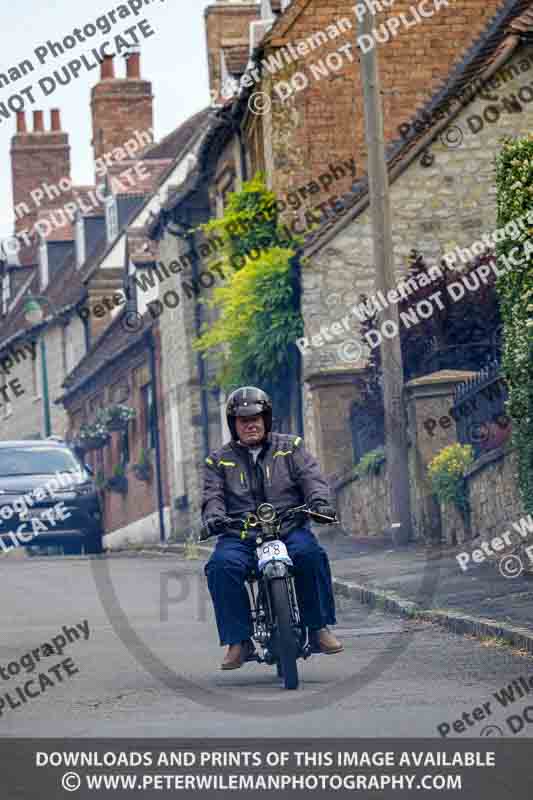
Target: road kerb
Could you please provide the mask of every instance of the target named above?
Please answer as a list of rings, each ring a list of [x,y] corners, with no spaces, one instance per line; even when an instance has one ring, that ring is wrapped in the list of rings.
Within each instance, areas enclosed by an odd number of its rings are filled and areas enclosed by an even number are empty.
[[[523,627],[515,626],[495,620],[477,617],[458,611],[453,611],[446,609],[424,609],[419,607],[413,602],[405,599],[394,593],[371,588],[334,577],[333,582],[334,592],[342,596],[346,596],[356,600],[361,604],[381,608],[387,612],[405,617],[427,621],[437,624],[454,633],[473,635],[478,638],[494,637],[505,641],[510,645],[533,654],[533,631]]]

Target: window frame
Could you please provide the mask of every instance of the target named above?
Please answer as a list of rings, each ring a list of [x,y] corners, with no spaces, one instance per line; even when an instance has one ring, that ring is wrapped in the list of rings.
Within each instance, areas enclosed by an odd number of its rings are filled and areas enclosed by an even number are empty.
[[[77,269],[80,269],[86,259],[85,232],[84,219],[80,214],[76,220],[75,231],[76,262]]]
[[[49,270],[48,247],[47,239],[42,239],[39,246],[39,256],[40,278],[40,288],[43,292],[48,286],[50,277]]]
[[[118,206],[116,197],[112,194],[105,197],[105,214],[107,238],[109,244],[111,242],[117,237],[119,232],[118,215]]]
[[[6,269],[2,276],[1,292],[2,298],[2,314],[4,315],[8,313],[9,305],[11,298],[11,286],[10,273]]]
[[[154,401],[151,382],[143,384],[140,388],[140,393],[142,413],[143,423],[142,437],[143,447],[146,451],[155,449],[154,412],[155,414]]]

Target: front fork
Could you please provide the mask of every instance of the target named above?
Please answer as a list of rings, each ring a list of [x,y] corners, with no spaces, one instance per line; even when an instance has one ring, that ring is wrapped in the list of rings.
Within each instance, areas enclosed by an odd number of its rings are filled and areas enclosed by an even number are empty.
[[[256,641],[264,648],[263,658],[258,660],[273,665],[277,660],[275,633],[275,625],[269,586],[272,580],[284,580],[287,585],[291,617],[299,639],[299,657],[306,659],[313,653],[307,629],[302,626],[296,597],[293,577],[288,575],[284,578],[268,578],[263,575],[259,580],[257,598],[251,586],[252,616]]]

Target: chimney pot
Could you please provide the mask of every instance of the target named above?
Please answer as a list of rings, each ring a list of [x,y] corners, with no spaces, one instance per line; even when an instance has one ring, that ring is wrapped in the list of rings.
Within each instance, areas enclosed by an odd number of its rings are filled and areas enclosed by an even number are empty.
[[[27,132],[26,120],[25,115],[25,111],[24,110],[16,112],[17,126],[17,134],[22,134]]]
[[[44,114],[42,110],[35,110],[33,113],[33,128],[34,132],[44,132]]]
[[[112,79],[115,77],[114,62],[114,55],[105,55],[101,64],[101,79]]]
[[[58,109],[51,109],[51,131],[56,132],[61,132],[61,127],[60,110]]]
[[[126,63],[127,78],[132,79],[141,79],[140,64],[140,52],[133,51],[128,55]]]

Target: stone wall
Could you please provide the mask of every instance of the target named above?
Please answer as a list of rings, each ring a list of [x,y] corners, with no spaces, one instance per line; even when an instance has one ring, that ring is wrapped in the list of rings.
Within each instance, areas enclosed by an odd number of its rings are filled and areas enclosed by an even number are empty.
[[[436,543],[442,541],[450,545],[459,545],[476,538],[492,539],[525,514],[518,485],[518,469],[516,452],[508,446],[492,450],[476,460],[466,476],[472,512],[466,520],[453,504],[440,505],[432,493],[428,475],[428,466],[433,457],[444,448],[457,441],[456,425],[439,426],[430,434],[424,423],[430,418],[443,419],[451,403],[455,385],[471,373],[443,371],[410,381],[406,386],[408,419],[409,465],[413,535],[414,540]],[[387,472],[385,464],[378,476],[354,478],[350,469],[335,483],[337,506],[343,527],[354,536],[368,536],[381,535],[390,524],[387,490]],[[345,459],[339,456],[338,463],[345,463]]]
[[[518,465],[516,452],[509,447],[502,447],[487,453],[475,461],[467,474],[467,482],[471,508],[470,519],[470,531],[463,523],[454,508],[441,507],[443,534],[444,540],[450,544],[460,543],[480,537],[485,541],[501,534],[511,523],[519,520],[525,513],[520,494],[518,483]]]
[[[163,402],[167,421],[166,444],[169,467],[169,483],[172,532],[179,537],[187,533],[200,508],[201,498],[201,465],[205,457],[201,426],[201,401],[197,358],[192,349],[192,341],[194,337],[194,298],[187,298],[178,275],[172,275],[165,283],[165,291],[174,290],[180,295],[180,304],[175,308],[167,308],[159,320],[163,356],[161,364],[163,389]],[[178,257],[177,239],[166,232],[160,243],[160,260],[164,263],[169,263]]]
[[[490,125],[482,116],[495,103],[479,98],[467,106],[453,123],[463,137],[461,147],[447,147],[438,139],[430,148],[435,160],[430,167],[423,167],[418,158],[391,184],[390,193],[396,280],[405,276],[410,252],[415,246],[429,265],[438,264],[443,254],[457,247],[466,248],[496,228],[496,189],[494,179],[494,160],[501,147],[501,138],[506,135],[528,136],[533,126],[533,103],[522,103],[522,113],[501,112],[498,120]],[[329,326],[347,317],[351,329],[342,337],[336,337],[333,342],[309,347],[304,354],[304,376],[313,374],[320,370],[363,366],[363,359],[350,357],[349,340],[358,340],[360,322],[350,310],[361,293],[371,294],[375,291],[373,250],[370,212],[368,208],[339,231],[331,241],[326,239],[310,257],[310,262],[302,272],[302,306],[306,337],[310,339],[320,333],[321,325]],[[506,80],[496,92],[501,99],[515,95],[533,80],[533,48],[527,47],[499,72]],[[480,128],[479,118],[484,126],[476,135],[471,132]]]
[[[521,501],[517,476],[517,453],[511,449],[499,448],[477,459],[467,475],[467,479],[471,508],[469,524],[452,504],[440,505],[442,541],[450,545],[461,545],[473,539],[489,540],[500,534],[526,514]],[[391,523],[387,494],[387,470],[384,464],[378,474],[358,478],[347,472],[335,485],[337,509],[341,523],[345,530],[355,537],[381,536]],[[413,467],[414,459],[410,461],[411,484],[415,496],[423,496],[426,490],[425,482],[421,487]],[[415,524],[415,538],[419,540],[426,538],[436,543],[439,539],[433,529],[425,531]],[[416,524],[419,509],[413,507],[413,517]],[[412,457],[414,448],[410,448]]]
[[[504,448],[499,449],[486,454],[476,461],[467,476],[472,514],[472,531],[485,531],[489,538],[498,534],[507,524],[518,519],[526,513],[521,500],[518,483],[518,461],[516,451],[509,451]]]
[[[391,518],[387,496],[387,474],[386,465],[383,465],[377,475],[370,475],[359,478],[347,475],[336,484],[336,500],[338,517],[344,529],[355,537],[381,537],[386,529],[391,526]]]

